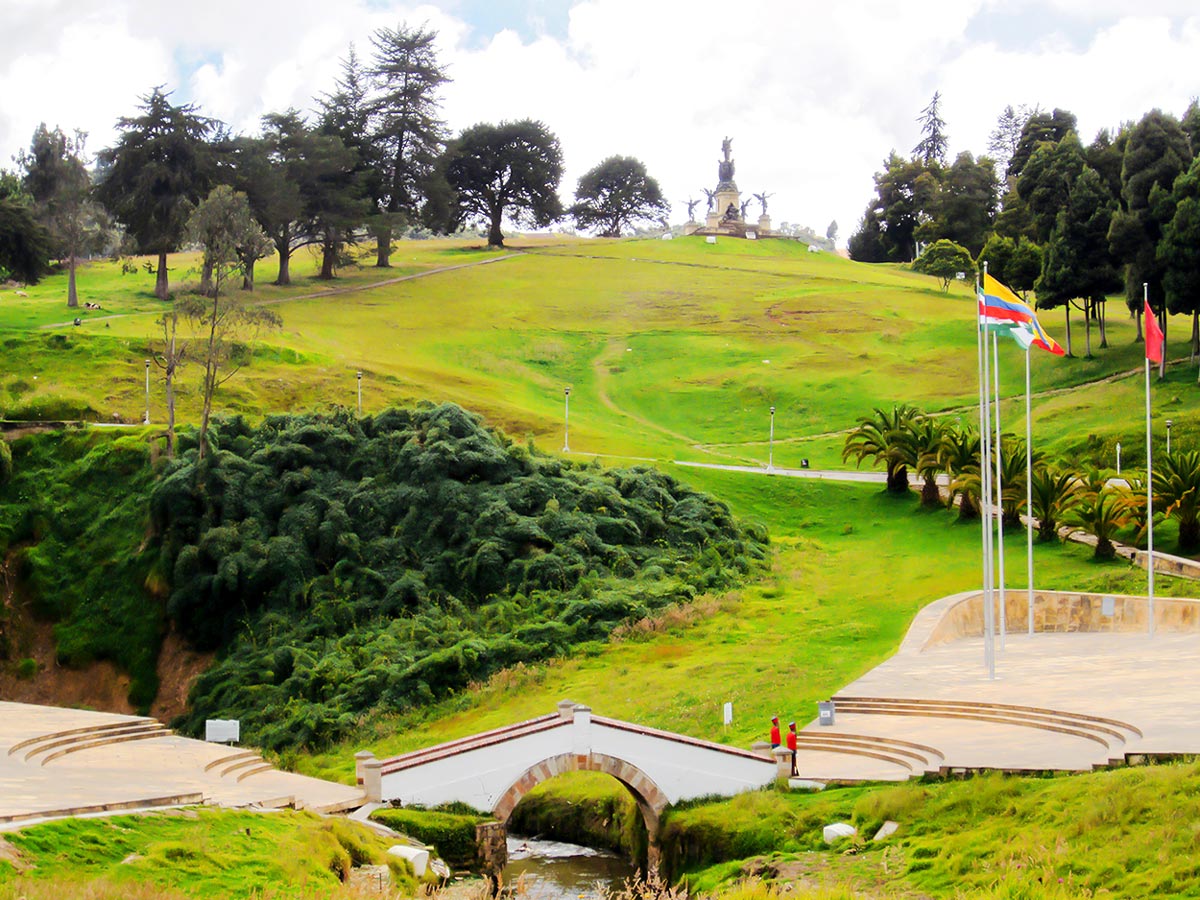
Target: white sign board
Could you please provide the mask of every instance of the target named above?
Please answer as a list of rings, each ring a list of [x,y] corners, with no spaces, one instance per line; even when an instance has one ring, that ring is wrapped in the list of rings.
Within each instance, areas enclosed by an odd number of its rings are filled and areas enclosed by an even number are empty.
[[[706,243],[711,244],[717,244],[717,239],[715,235],[710,235],[706,237]]]
[[[206,721],[205,734],[205,740],[209,742],[230,743],[236,743],[240,741],[240,720],[232,720],[210,719]]]
[[[733,721],[733,706],[732,702],[725,702],[723,709],[723,724],[727,726],[731,725]]]
[[[751,231],[747,231],[745,234],[746,239],[751,240],[756,240],[757,237],[756,232]]]

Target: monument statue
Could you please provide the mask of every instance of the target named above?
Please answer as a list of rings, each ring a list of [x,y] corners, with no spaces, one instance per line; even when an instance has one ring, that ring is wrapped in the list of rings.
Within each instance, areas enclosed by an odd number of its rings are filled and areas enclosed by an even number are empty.
[[[731,156],[731,150],[732,138],[726,137],[722,143],[722,148],[724,159],[719,162],[719,182],[723,184],[728,183],[733,181],[735,166]]]
[[[762,215],[766,217],[767,211],[767,200],[774,194],[770,194],[764,191],[764,192],[757,194],[753,194],[754,198],[760,202],[762,210]]]
[[[694,208],[701,202],[697,200],[693,200],[689,197],[688,201],[684,201],[687,207],[688,213],[688,220],[689,222],[694,220]],[[711,207],[711,200],[710,205]]]
[[[747,210],[752,200],[748,199],[741,203],[740,210],[741,219],[744,221],[746,218]]]
[[[721,222],[737,222],[739,219],[738,207],[732,201],[728,206],[722,218]]]
[[[705,195],[707,199],[707,208],[710,212],[714,207],[716,192],[708,189],[702,189],[702,191]]]

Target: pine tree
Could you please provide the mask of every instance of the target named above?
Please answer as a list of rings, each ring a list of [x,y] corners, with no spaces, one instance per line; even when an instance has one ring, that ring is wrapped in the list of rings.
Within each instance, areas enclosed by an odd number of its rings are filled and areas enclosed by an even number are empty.
[[[935,92],[930,103],[916,120],[921,123],[922,139],[913,149],[912,154],[928,166],[933,164],[944,165],[948,149],[948,139],[944,132],[945,122],[940,116],[939,108],[940,102],[940,92]]]

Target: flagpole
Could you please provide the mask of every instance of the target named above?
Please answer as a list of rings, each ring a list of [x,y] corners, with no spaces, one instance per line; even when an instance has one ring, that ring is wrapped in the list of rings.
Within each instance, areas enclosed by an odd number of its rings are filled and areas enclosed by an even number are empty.
[[[998,557],[999,629],[1001,650],[1005,650],[1006,642],[1005,565],[1003,531],[1002,439],[1000,417],[1000,380],[998,352],[999,334],[993,334],[995,405],[995,437],[996,505]]]
[[[1033,542],[1032,487],[1031,403],[1030,378],[1030,348],[1025,349],[1026,422],[1027,476],[1027,502],[1026,506],[1027,520],[1027,537],[1028,633],[1031,637],[1034,633]]]
[[[980,513],[983,556],[983,631],[984,657],[989,679],[995,679],[994,628],[993,624],[994,608],[994,597],[992,589],[992,542],[991,519],[990,419],[989,396],[990,375],[989,371],[986,332],[983,327],[982,314],[979,303],[979,289],[977,281],[977,346],[979,358],[980,428]],[[987,263],[984,261],[984,275],[987,275]]]
[[[1148,580],[1148,635],[1153,636],[1155,632],[1154,603],[1154,560],[1153,527],[1152,464],[1151,388],[1149,345],[1147,349],[1145,364],[1146,416],[1146,437],[1147,475],[1146,480],[1147,504],[1148,552],[1147,558]],[[1149,310],[1148,297],[1148,283],[1143,283],[1145,308]],[[1147,330],[1146,341],[1150,342],[1150,336]]]

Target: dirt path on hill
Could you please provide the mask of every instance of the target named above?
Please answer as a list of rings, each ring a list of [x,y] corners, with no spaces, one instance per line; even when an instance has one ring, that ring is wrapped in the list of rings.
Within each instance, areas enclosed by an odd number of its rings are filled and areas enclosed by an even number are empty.
[[[261,300],[253,300],[247,305],[264,306],[356,293],[427,277],[490,264],[522,256],[525,251],[509,251],[503,255],[486,259],[435,268],[366,284],[331,288],[306,294]],[[119,314],[87,318],[88,323],[159,314],[156,310]],[[50,329],[74,326],[74,321],[45,324],[37,327],[41,329]]]

